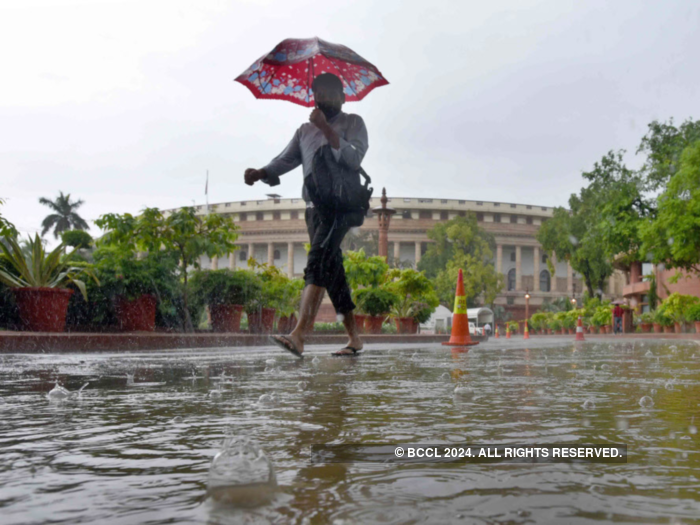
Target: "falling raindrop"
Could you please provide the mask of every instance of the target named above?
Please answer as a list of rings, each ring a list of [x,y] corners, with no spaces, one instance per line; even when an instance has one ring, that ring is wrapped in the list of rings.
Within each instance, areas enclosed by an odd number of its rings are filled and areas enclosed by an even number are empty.
[[[173,423],[182,423],[183,421],[183,420],[182,416],[176,416],[170,421]]]
[[[665,383],[665,389],[668,390],[674,390],[674,387],[673,380],[670,380]]]
[[[578,244],[578,240],[575,236],[571,235],[570,234],[569,239],[570,243],[574,246],[577,246]]]
[[[304,381],[299,381],[297,384],[297,389],[303,391],[304,389],[305,391],[308,386],[308,382]]]
[[[654,357],[653,351],[649,350],[645,353],[645,357]]]
[[[336,317],[337,321],[341,323],[344,322],[344,315],[340,313],[338,313]]]
[[[268,365],[274,365],[276,362],[277,361],[273,358],[267,360],[264,362]]]
[[[688,429],[688,432],[693,435],[697,434],[697,427],[693,425],[690,425]]]
[[[259,405],[260,404],[268,404],[268,405],[276,403],[277,399],[274,393],[269,393],[271,394],[266,393],[266,394],[261,395],[258,400]]]
[[[643,396],[639,401],[639,405],[644,408],[650,408],[654,406],[654,402],[652,398],[648,396]]]
[[[617,430],[621,431],[625,431],[628,430],[629,426],[629,420],[626,418],[618,418],[616,421],[616,426]]]

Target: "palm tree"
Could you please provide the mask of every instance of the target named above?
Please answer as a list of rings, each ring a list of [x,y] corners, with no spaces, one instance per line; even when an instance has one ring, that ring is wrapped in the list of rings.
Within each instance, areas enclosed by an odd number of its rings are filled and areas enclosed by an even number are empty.
[[[70,194],[64,195],[61,191],[56,200],[52,201],[43,197],[39,199],[39,202],[49,207],[55,212],[47,216],[42,223],[42,236],[46,234],[49,230],[53,228],[54,237],[58,239],[60,233],[64,231],[74,229],[81,230],[85,230],[89,229],[89,225],[75,211],[85,202],[81,200],[70,202]]]

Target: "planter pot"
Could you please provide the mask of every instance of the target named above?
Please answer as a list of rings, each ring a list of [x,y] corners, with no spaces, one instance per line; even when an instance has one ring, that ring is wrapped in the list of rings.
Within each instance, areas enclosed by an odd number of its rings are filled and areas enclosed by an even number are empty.
[[[568,330],[567,328],[569,336],[570,335],[573,335],[575,333],[574,329],[570,328]]]
[[[69,289],[49,288],[30,288],[13,288],[23,329],[28,331],[45,332],[64,332],[65,324],[69,300],[73,290]]]
[[[151,332],[155,330],[155,320],[157,300],[153,295],[144,294],[134,300],[128,300],[123,297],[117,297],[115,307],[118,322],[121,330],[126,332],[143,331]]]
[[[700,334],[700,321],[694,321],[695,329],[696,333]]]
[[[295,315],[287,316],[278,318],[277,327],[277,331],[281,333],[289,333],[295,328],[297,323],[297,319]]]
[[[272,333],[274,326],[274,319],[276,310],[273,308],[262,308],[261,310],[254,313],[248,313],[248,324],[250,333],[261,334],[267,334]]]
[[[365,323],[365,327],[366,333],[371,334],[381,334],[382,326],[386,316],[367,316]]]
[[[561,329],[557,329],[559,330],[555,330],[555,334],[558,335],[563,335],[563,330]]]
[[[663,327],[664,333],[674,333],[674,327],[672,326],[665,326]]]
[[[401,334],[408,334],[413,333],[413,318],[409,317],[403,317],[399,318],[395,318],[394,320],[397,328],[397,332]]]
[[[682,331],[683,326],[681,323],[677,322],[675,322],[674,325],[675,333],[679,334],[682,333],[683,329]]]
[[[653,323],[653,332],[656,333],[661,333],[663,332],[663,328],[660,324],[656,323]]]
[[[643,333],[647,333],[651,332],[652,328],[652,324],[646,323],[642,323],[641,325],[641,329]]]
[[[244,306],[242,305],[231,305],[223,304],[221,305],[212,305],[209,307],[210,311],[212,330],[215,332],[240,332],[240,323]]]
[[[418,332],[420,323],[414,318],[412,318],[411,321],[412,321],[411,326],[411,331],[408,333],[417,334]]]
[[[552,335],[553,334],[553,330],[551,329],[547,329],[546,331],[548,335]]]
[[[354,316],[358,332],[361,334],[365,333],[365,323],[368,316],[363,314],[355,314]]]
[[[600,327],[596,326],[594,326],[593,329],[593,333],[598,334],[600,333]]]

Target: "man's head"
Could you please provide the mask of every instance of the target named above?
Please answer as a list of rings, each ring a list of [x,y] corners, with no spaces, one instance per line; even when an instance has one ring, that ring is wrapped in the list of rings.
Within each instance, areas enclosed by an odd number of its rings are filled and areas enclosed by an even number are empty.
[[[331,73],[324,73],[317,76],[313,81],[312,86],[316,107],[322,111],[327,118],[331,118],[339,113],[345,100],[345,96],[342,82],[339,77]]]

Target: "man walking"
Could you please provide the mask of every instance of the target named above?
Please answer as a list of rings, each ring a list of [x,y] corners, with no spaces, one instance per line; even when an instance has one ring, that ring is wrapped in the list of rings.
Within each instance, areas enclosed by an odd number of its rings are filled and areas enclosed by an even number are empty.
[[[303,292],[298,323],[290,334],[272,336],[271,341],[300,358],[303,354],[305,338],[312,331],[316,315],[326,290],[349,335],[347,346],[332,355],[351,356],[362,350],[363,344],[357,330],[353,313],[354,305],[346,279],[340,245],[349,228],[362,222],[362,212],[353,212],[330,219],[322,215],[312,204],[310,197],[314,156],[319,147],[330,144],[335,161],[358,171],[368,147],[367,131],[362,118],[357,115],[344,113],[341,109],[345,99],[342,82],[336,75],[325,73],[314,78],[312,86],[316,106],[309,118],[310,122],[302,125],[284,150],[262,169],[246,169],[245,174],[245,184],[252,185],[259,180],[273,187],[279,184],[279,177],[301,165],[304,178],[302,197],[306,203],[305,218],[311,245],[304,274],[306,286]]]
[[[616,304],[613,310],[614,326],[614,334],[622,333],[622,323],[624,312],[623,308],[618,304]]]

